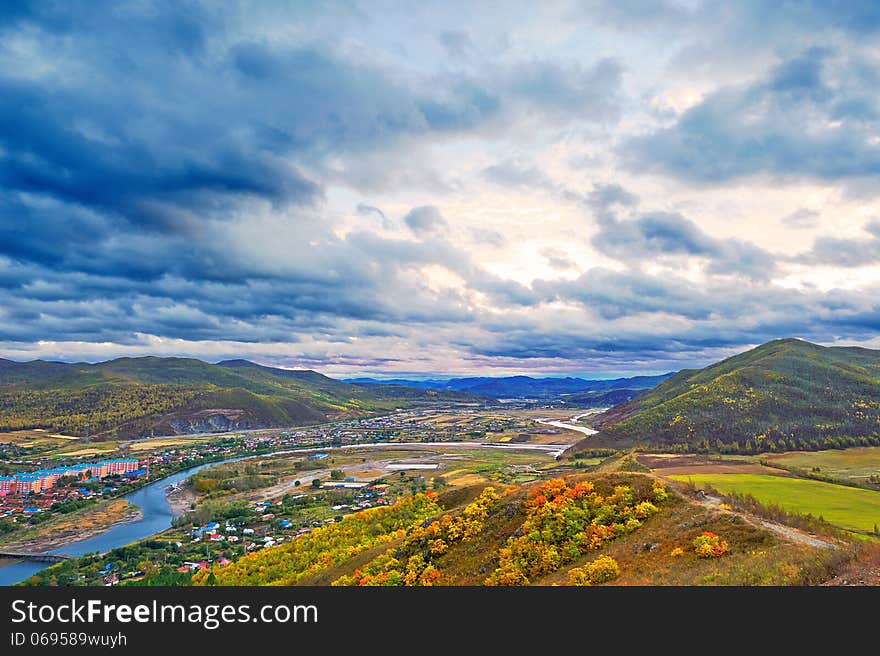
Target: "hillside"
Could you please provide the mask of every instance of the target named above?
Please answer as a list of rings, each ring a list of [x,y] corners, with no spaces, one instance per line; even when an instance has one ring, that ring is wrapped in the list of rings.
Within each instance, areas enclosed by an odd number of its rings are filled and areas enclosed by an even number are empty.
[[[489,398],[534,398],[539,399],[554,398],[580,393],[599,393],[617,390],[631,390],[631,397],[642,391],[652,388],[673,374],[668,373],[655,376],[639,376],[624,378],[595,380],[573,377],[555,378],[551,377],[535,378],[528,376],[490,377],[474,377],[454,378],[447,380],[416,380],[410,381],[403,379],[382,380],[369,378],[350,379],[346,382],[364,385],[380,386],[393,385],[407,385],[415,387],[445,391],[462,391],[477,396]]]
[[[195,585],[578,585],[602,584],[647,585],[731,584],[735,585],[815,583],[828,578],[846,557],[846,552],[787,542],[736,514],[704,507],[665,487],[662,482],[641,474],[602,473],[559,478],[524,486],[458,488],[441,494],[403,499],[392,507],[359,512],[283,545],[267,548],[192,575]],[[717,536],[716,551],[700,552],[695,545],[706,533]]]
[[[465,394],[393,386],[374,388],[344,383],[313,371],[276,369],[241,360],[211,364],[196,359],[145,357],[119,359],[93,364],[84,363],[26,362],[0,361],[0,430],[43,428],[75,435],[89,434],[96,439],[108,436],[137,437],[146,435],[205,432],[305,424],[393,408],[404,403],[465,400],[473,398]]]
[[[601,433],[593,443],[622,446],[646,443],[660,447],[704,450],[708,448],[737,453],[853,446],[880,443],[878,424],[880,417],[880,351],[848,347],[823,347],[793,338],[773,341],[700,370],[683,370],[649,391],[598,416],[594,423]]]
[[[582,408],[606,408],[627,402],[646,392],[646,389],[613,389],[605,391],[586,391],[569,394],[564,397],[565,402],[570,406]]]

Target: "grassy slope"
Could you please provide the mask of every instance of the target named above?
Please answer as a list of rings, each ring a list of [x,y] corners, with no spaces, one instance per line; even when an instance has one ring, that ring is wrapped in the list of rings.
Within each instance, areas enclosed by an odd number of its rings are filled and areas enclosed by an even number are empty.
[[[778,476],[755,474],[694,474],[669,476],[675,480],[691,481],[699,487],[708,484],[724,494],[735,493],[751,495],[764,504],[776,504],[788,510],[803,514],[811,514],[815,517],[821,516],[828,522],[845,529],[871,531],[875,524],[880,523],[880,492],[837,485],[825,482]]]
[[[24,363],[0,361],[0,429],[43,427],[83,436],[88,424],[93,437],[112,435],[135,437],[152,432],[173,432],[175,426],[219,414],[230,417],[237,427],[279,426],[318,422],[343,414],[355,414],[386,409],[411,401],[454,400],[469,398],[466,394],[425,392],[408,388],[391,388],[376,390],[331,379],[316,372],[279,370],[239,361],[218,366],[193,359],[145,357],[119,359],[98,364]]]
[[[880,351],[855,348],[828,348],[793,339],[773,341],[700,370],[684,370],[631,401],[611,409],[596,420],[603,431],[599,441],[622,445],[644,442],[660,445],[680,443],[696,444],[703,440],[742,443],[763,434],[773,438],[821,439],[839,436],[870,436],[877,428],[877,420],[880,415]]]

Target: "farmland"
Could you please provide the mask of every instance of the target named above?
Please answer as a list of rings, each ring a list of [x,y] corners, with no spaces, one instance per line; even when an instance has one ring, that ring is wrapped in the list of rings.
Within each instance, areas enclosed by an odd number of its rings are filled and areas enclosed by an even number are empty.
[[[794,452],[769,455],[764,458],[768,463],[785,467],[795,467],[845,481],[851,481],[859,483],[871,482],[871,477],[880,477],[880,447],[861,447],[844,450],[828,450],[813,452]]]

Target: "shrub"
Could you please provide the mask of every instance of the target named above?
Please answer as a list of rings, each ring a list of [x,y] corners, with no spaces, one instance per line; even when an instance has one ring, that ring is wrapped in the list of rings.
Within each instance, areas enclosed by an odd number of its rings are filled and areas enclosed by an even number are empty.
[[[602,555],[588,565],[587,570],[590,582],[593,584],[604,583],[612,580],[618,577],[620,572],[617,562],[612,558],[606,555]]]
[[[728,552],[728,543],[721,540],[719,536],[710,532],[704,532],[693,540],[693,545],[698,556],[703,558],[718,557]]]
[[[684,554],[684,550],[680,547],[675,547],[672,551],[670,555],[674,557],[682,556]]]
[[[665,501],[668,497],[668,493],[663,482],[659,480],[655,480],[652,485],[654,498],[658,502]]]
[[[602,555],[597,558],[583,567],[575,568],[571,569],[568,574],[568,584],[572,586],[586,586],[603,583],[613,580],[619,576],[620,571],[617,563],[614,559],[606,555]]]
[[[590,585],[589,577],[587,571],[583,568],[572,568],[568,574],[568,584],[571,586],[586,586]]]

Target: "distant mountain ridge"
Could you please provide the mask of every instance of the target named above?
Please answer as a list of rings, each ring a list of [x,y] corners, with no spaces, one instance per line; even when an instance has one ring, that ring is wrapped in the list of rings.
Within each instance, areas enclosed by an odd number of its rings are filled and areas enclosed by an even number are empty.
[[[614,390],[625,390],[638,391],[652,388],[674,374],[670,372],[662,375],[598,380],[594,380],[574,377],[556,378],[551,377],[535,378],[527,376],[491,377],[464,377],[445,380],[423,380],[356,378],[343,380],[353,384],[377,386],[384,385],[405,385],[427,389],[451,391],[460,391],[479,396],[490,398],[552,398],[584,392],[604,392]]]
[[[609,445],[649,444],[665,448],[674,447],[690,450],[710,449],[735,453],[751,453],[780,450],[830,448],[880,443],[880,351],[853,347],[825,347],[796,339],[781,339],[772,341],[699,370],[682,370],[653,389],[596,417],[593,424],[601,430],[596,441]]]
[[[316,423],[339,417],[356,416],[415,403],[443,401],[475,400],[470,394],[453,391],[445,392],[398,386],[369,387],[349,384],[310,370],[290,370],[268,367],[242,359],[212,364],[197,359],[151,357],[121,358],[99,363],[21,362],[0,359],[0,430],[44,428],[79,436],[89,433],[93,438],[134,437],[155,434],[210,432]]]

